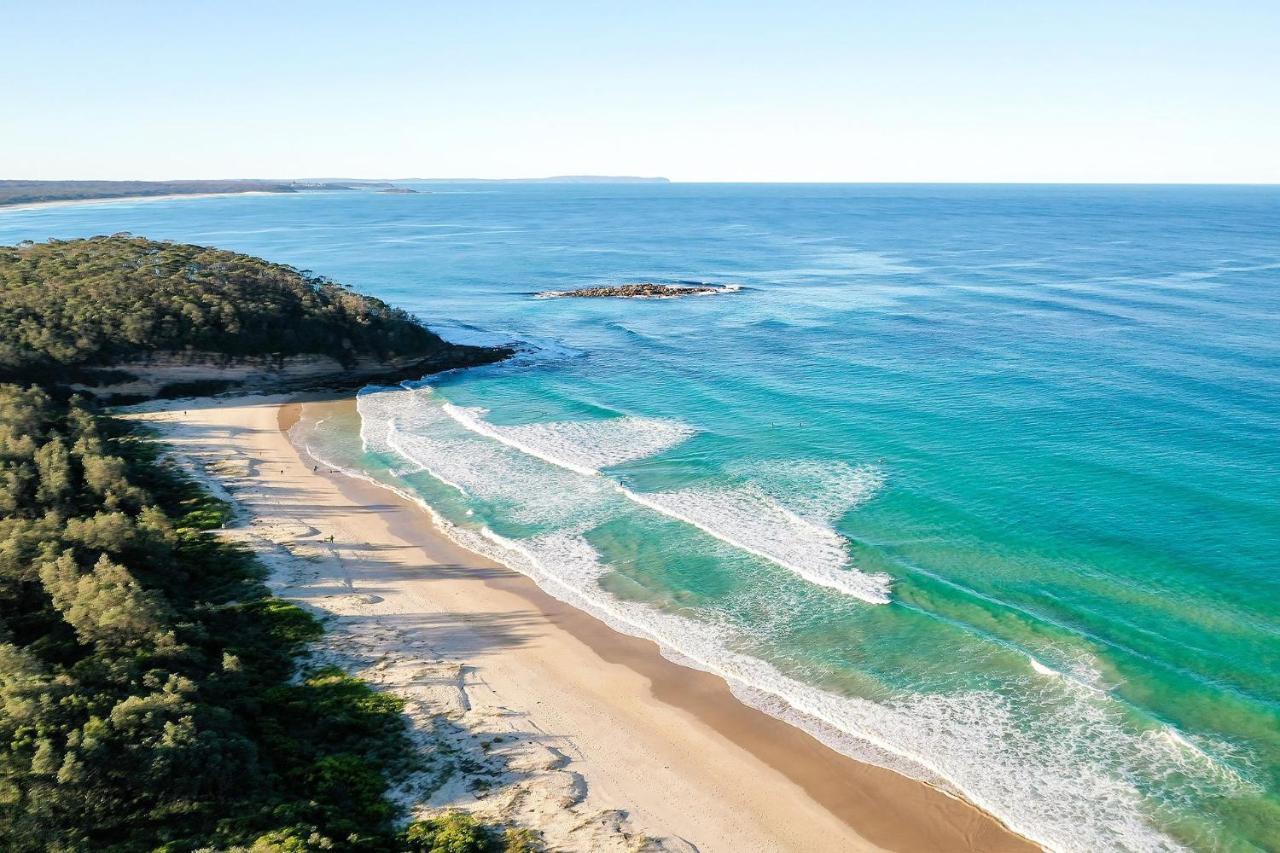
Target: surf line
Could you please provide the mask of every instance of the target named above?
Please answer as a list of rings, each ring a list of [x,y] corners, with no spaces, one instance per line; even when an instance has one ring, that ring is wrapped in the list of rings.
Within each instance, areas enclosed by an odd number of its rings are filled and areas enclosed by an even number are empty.
[[[620,485],[615,485],[616,490],[634,502],[661,514],[689,525],[731,546],[773,563],[811,583],[851,595],[872,604],[890,604],[888,577],[882,575],[868,575],[855,568],[829,573],[816,572],[781,560],[776,556],[733,537]]]
[[[531,456],[557,466],[562,467],[585,476],[597,476],[601,473],[596,469],[558,458],[504,434],[470,412],[450,403],[442,403],[442,410],[465,428]]]
[[[891,602],[889,591],[889,579],[883,575],[868,575],[854,568],[842,570],[837,574],[818,572],[786,562],[771,554],[664,506],[659,502],[632,491],[614,480],[613,485],[620,494],[637,504],[693,527],[729,545],[775,564],[808,582],[847,594],[872,604],[887,604]],[[518,451],[582,475],[593,477],[602,475],[599,470],[556,457],[492,427],[472,412],[450,403],[442,403],[442,409],[448,416],[467,429]]]

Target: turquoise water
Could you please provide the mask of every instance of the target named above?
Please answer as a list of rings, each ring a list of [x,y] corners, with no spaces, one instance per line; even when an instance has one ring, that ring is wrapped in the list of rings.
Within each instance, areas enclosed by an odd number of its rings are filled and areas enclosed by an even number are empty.
[[[673,657],[724,674],[741,697],[810,730],[837,748],[962,793],[1021,832],[1058,850],[1280,849],[1280,191],[1275,188],[439,185],[419,196],[337,193],[92,204],[0,212],[0,243],[121,231],[225,246],[317,271],[420,313],[454,339],[521,342],[522,355],[511,363],[361,395],[359,423],[324,422],[300,437],[320,456],[427,500],[458,538],[527,572],[551,592],[629,631],[658,639]],[[740,292],[670,301],[534,299],[540,290],[654,279],[742,284]]]

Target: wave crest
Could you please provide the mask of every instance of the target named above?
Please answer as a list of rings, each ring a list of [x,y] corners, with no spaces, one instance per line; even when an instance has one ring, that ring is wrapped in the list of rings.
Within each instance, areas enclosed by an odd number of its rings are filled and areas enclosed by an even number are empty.
[[[656,455],[683,442],[696,432],[690,427],[675,421],[629,416],[604,420],[547,422],[512,426],[495,425],[482,418],[488,411],[482,408],[467,408],[445,403],[441,407],[442,411],[465,428],[550,463],[587,476],[598,474],[601,469]]]

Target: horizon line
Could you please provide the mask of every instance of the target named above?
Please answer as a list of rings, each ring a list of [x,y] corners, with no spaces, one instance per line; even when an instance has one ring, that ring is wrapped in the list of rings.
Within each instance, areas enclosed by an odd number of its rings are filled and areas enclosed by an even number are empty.
[[[728,179],[675,179],[659,176],[566,174],[549,176],[500,177],[300,177],[282,178],[260,177],[204,178],[0,178],[0,183],[151,183],[208,182],[349,183],[537,183],[730,185],[781,185],[912,186],[952,185],[957,186],[1248,186],[1269,187],[1280,186],[1280,180],[1170,180],[1152,181],[1121,179],[1111,180],[1084,179],[1072,180],[1001,179],[997,180],[963,179],[906,179],[884,180],[807,179],[785,180]]]

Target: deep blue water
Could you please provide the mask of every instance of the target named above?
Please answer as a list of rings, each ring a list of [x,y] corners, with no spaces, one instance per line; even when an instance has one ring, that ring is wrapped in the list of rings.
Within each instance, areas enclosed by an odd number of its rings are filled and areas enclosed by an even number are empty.
[[[315,452],[424,498],[465,541],[529,573],[549,590],[626,630],[656,638],[676,657],[725,675],[743,698],[804,726],[838,748],[961,792],[1025,834],[1058,849],[1280,849],[1280,189],[1239,187],[611,185],[423,185],[431,194],[320,193],[53,206],[0,212],[0,243],[126,231],[235,249],[322,273],[416,312],[453,338],[522,341],[526,352],[512,363],[362,395],[360,423],[324,423],[303,437]],[[537,291],[648,280],[741,284],[734,294],[661,301],[536,299]]]

